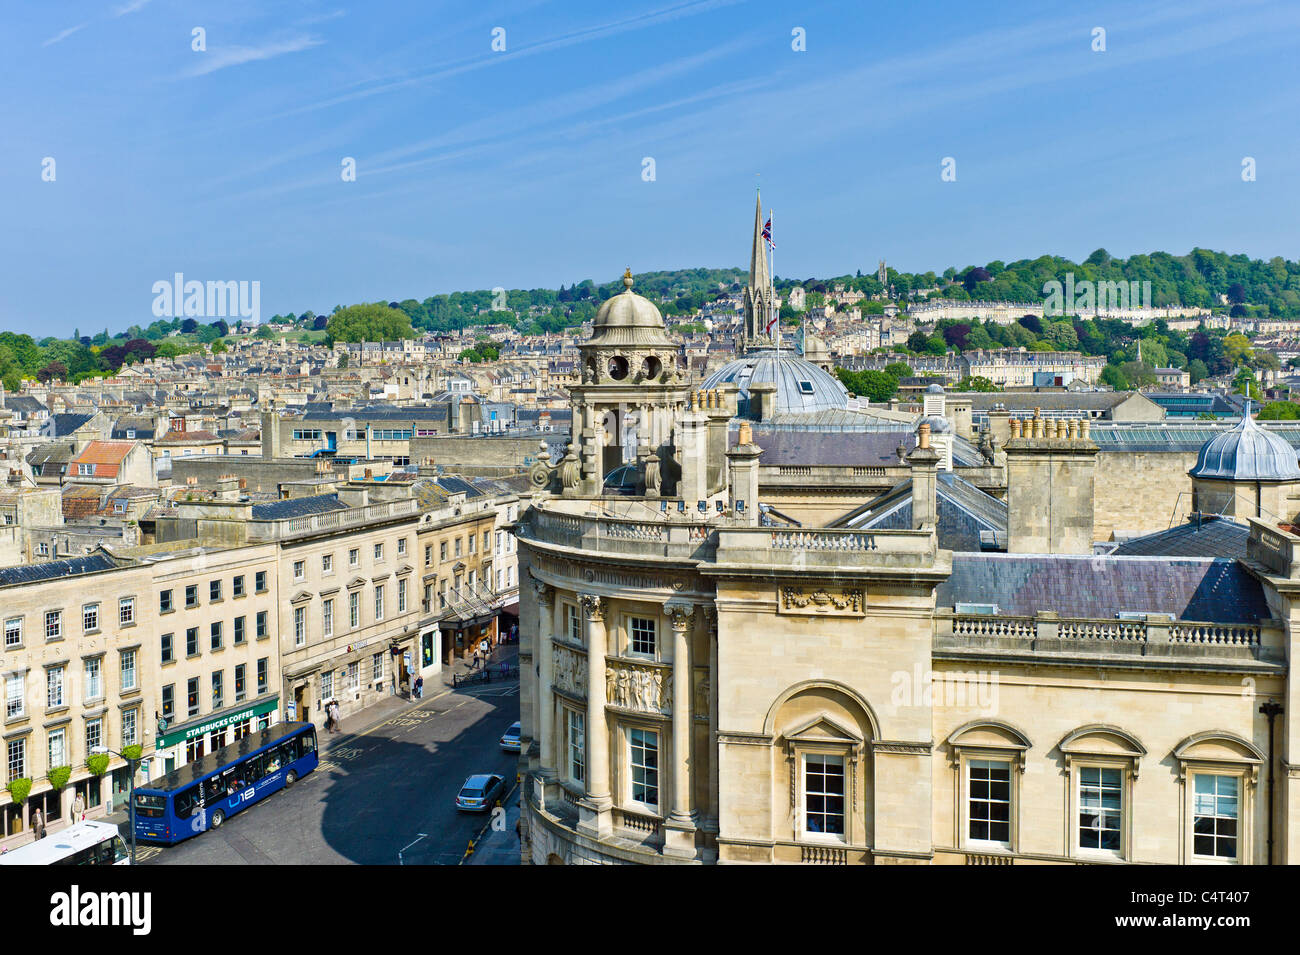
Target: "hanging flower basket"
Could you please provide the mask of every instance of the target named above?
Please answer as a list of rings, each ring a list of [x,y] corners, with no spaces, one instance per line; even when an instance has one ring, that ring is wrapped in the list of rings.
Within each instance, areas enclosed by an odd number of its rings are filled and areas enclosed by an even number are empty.
[[[89,756],[86,761],[87,768],[96,776],[102,776],[107,769],[110,761],[110,756],[106,752]]]
[[[25,802],[30,792],[32,785],[32,780],[29,778],[18,778],[8,783],[6,787],[10,794],[14,803],[20,805]]]
[[[72,767],[65,765],[56,767],[50,769],[48,776],[49,781],[54,790],[60,790],[69,782]]]

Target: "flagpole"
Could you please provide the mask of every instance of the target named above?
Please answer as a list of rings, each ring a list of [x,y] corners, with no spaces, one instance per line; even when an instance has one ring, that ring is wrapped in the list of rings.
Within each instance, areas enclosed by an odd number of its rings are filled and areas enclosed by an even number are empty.
[[[776,308],[775,297],[774,248],[774,240],[769,237],[769,278],[770,286],[769,291],[773,292],[769,299],[769,309]],[[779,307],[775,319],[775,330],[776,356],[780,358],[781,335],[779,321]],[[774,236],[774,210],[769,209],[769,236]]]

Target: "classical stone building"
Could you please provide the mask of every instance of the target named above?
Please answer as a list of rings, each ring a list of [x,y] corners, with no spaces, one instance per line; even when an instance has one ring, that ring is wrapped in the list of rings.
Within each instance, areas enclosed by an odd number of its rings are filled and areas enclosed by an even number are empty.
[[[1223,556],[1197,536],[1198,524],[1154,542],[1143,555],[1093,555],[1093,485],[1103,479],[1087,423],[1015,418],[1005,449],[1008,497],[1001,503],[947,471],[926,419],[897,461],[907,476],[885,513],[907,518],[865,527],[794,524],[763,506],[762,444],[746,420],[727,442],[715,481],[709,471],[709,444],[686,439],[728,395],[710,392],[688,400],[666,435],[684,479],[658,495],[598,493],[541,466],[532,475],[540,494],[517,522],[521,592],[522,852],[529,862],[884,864],[1266,863],[1300,859],[1300,776],[1289,669],[1300,580],[1300,538],[1262,519],[1243,524],[1243,554]],[[963,506],[1005,523],[1015,544],[986,550],[978,527],[957,534],[952,511]],[[639,382],[629,380],[603,397],[635,406],[648,399]],[[623,307],[648,319],[654,306],[631,301]]]

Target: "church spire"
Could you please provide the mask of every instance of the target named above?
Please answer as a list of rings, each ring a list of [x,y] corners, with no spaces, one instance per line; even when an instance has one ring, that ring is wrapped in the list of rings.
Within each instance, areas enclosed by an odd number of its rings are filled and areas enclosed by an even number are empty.
[[[760,338],[768,337],[767,329],[774,295],[767,259],[761,201],[761,194],[756,199],[756,206],[748,283],[744,291],[744,343],[748,346],[755,345]]]
[[[749,274],[749,286],[753,289],[765,289],[771,284],[768,269],[765,244],[763,237],[763,224],[760,194],[756,199],[756,207]]]

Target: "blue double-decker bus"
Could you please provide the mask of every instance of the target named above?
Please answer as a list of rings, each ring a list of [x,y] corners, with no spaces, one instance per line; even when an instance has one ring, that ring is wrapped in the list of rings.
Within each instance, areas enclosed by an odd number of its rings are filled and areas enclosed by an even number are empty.
[[[223,824],[227,818],[311,772],[318,764],[316,728],[312,723],[287,722],[254,732],[135,791],[136,838],[141,841],[172,844]]]

